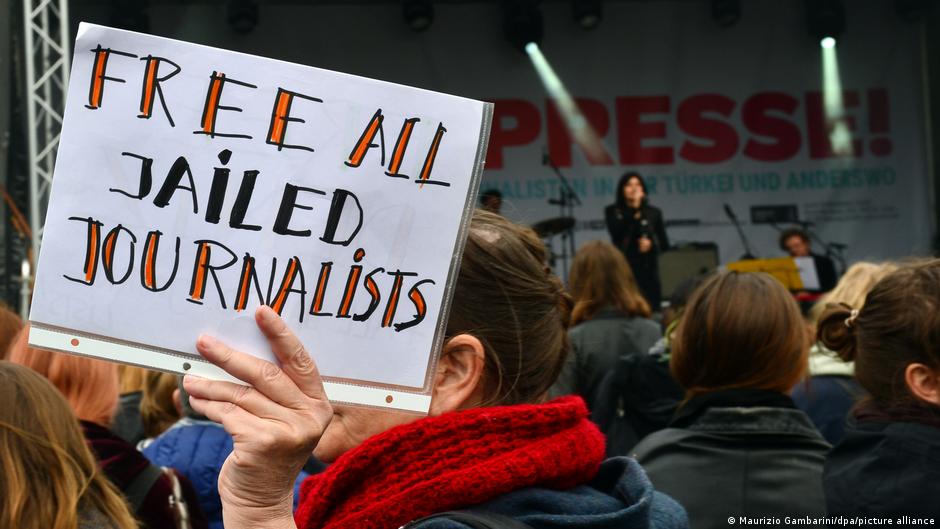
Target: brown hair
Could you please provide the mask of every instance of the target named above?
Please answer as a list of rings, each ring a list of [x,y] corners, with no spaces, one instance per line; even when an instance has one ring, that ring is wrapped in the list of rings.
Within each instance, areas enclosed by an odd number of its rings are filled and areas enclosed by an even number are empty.
[[[17,335],[24,325],[22,320],[19,315],[12,310],[5,304],[0,301],[0,359],[6,359],[9,354],[9,349]]]
[[[863,306],[831,305],[822,313],[818,326],[817,337],[825,346],[834,351],[845,361],[855,361],[855,374],[859,382],[869,393],[876,404],[885,409],[921,404],[905,384],[905,368],[912,363],[921,363],[940,371],[940,259],[900,267],[877,283],[868,294]],[[852,309],[860,309],[855,318],[851,318]]]
[[[804,243],[808,244],[812,243],[806,231],[800,228],[788,228],[781,232],[778,239],[778,245],[782,251],[787,251],[786,242],[793,237],[799,237]]]
[[[145,380],[140,407],[141,422],[145,436],[149,438],[155,437],[161,434],[181,417],[173,401],[173,393],[177,388],[177,375],[150,370],[146,370]]]
[[[552,275],[546,264],[547,257],[544,244],[531,229],[513,223],[498,215],[477,209],[473,217],[456,284],[447,330],[448,337],[463,333],[471,334],[481,341],[486,352],[483,382],[488,404],[510,404],[536,402],[542,398],[559,375],[568,350],[567,329],[570,317],[571,301],[558,278]]]
[[[30,368],[48,379],[63,395],[78,418],[105,426],[110,425],[117,408],[119,396],[119,383],[116,365],[105,361],[53,352],[28,346],[28,324],[20,333],[11,348],[9,360],[13,362]]]
[[[97,462],[86,444],[78,423],[61,394],[45,379],[28,368],[0,360],[0,434],[0,516],[0,527],[23,529],[77,529],[80,519],[101,514],[116,529],[130,529],[138,527],[124,498],[100,471]]]
[[[672,347],[671,370],[677,382],[685,388],[688,396],[726,389],[762,389],[787,392],[800,380],[807,368],[807,349],[802,320],[797,304],[783,286],[769,275],[758,273],[723,272],[715,275],[703,283],[692,296],[676,331]]]
[[[639,291],[634,276],[626,259],[618,249],[608,242],[595,240],[587,243],[579,249],[573,261],[569,277],[569,288],[574,301],[574,308],[572,312],[572,325],[591,319],[605,306],[614,306],[629,317],[639,316],[648,318],[651,314],[650,306]]]

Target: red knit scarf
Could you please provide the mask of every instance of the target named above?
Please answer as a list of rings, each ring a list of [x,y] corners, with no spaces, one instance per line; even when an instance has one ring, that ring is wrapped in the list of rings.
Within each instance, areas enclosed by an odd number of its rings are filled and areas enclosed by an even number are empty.
[[[302,485],[300,506],[295,515],[298,526],[303,529],[394,529],[423,516],[478,504],[515,490],[536,485],[563,490],[587,482],[596,474],[605,452],[604,437],[588,417],[584,403],[579,397],[564,397],[545,404],[479,408],[421,419],[389,430],[373,437],[343,455],[322,474],[311,476]]]

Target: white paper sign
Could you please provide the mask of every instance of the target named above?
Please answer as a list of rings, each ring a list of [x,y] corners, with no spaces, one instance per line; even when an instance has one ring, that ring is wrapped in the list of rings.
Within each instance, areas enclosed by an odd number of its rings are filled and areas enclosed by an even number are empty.
[[[200,357],[193,346],[199,333],[208,333],[258,357],[272,357],[252,318],[259,304],[271,305],[303,340],[327,381],[327,392],[333,401],[427,411],[432,371],[441,343],[452,289],[481,172],[492,112],[490,104],[335,72],[83,23],[77,38],[63,128],[33,298],[30,344],[172,371],[226,379],[226,375]]]
[[[793,258],[795,263],[804,289],[807,290],[819,290],[821,287],[813,257],[808,256],[806,257],[797,257]]]

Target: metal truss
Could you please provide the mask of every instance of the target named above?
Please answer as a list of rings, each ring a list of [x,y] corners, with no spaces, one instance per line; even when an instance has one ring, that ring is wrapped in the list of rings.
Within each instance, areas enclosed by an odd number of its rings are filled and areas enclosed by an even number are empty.
[[[29,216],[32,238],[32,259],[37,259],[53,175],[54,164],[62,126],[67,90],[70,56],[68,6],[68,0],[23,0],[24,53],[25,57],[28,151],[30,193]]]

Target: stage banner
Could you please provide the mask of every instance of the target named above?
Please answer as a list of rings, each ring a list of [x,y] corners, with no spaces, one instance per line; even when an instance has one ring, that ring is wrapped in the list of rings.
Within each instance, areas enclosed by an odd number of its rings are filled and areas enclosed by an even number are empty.
[[[171,371],[223,379],[230,378],[195,352],[196,337],[205,332],[258,357],[275,360],[252,317],[259,304],[270,305],[301,338],[319,366],[331,401],[427,412],[435,364],[443,340],[447,314],[481,174],[492,110],[491,104],[325,70],[85,23],[78,29],[63,128],[40,256],[31,314],[30,345]]]
[[[822,47],[806,33],[801,2],[747,2],[740,22],[733,28],[719,29],[697,3],[612,3],[597,34],[568,35],[567,44],[546,37],[542,51],[575,98],[584,118],[601,138],[606,150],[596,155],[574,142],[556,102],[542,94],[495,91],[496,112],[483,190],[493,188],[502,192],[506,214],[530,223],[565,214],[549,202],[560,197],[560,183],[547,161],[556,164],[583,202],[575,208],[577,242],[608,238],[602,208],[614,202],[618,178],[627,171],[637,171],[645,178],[651,204],[662,209],[671,243],[717,242],[722,264],[737,260],[746,252],[727,212],[735,213],[757,257],[785,256],[777,244],[780,230],[804,222],[813,237],[812,251],[844,258],[846,264],[859,259],[888,259],[927,253],[934,232],[927,163],[920,27],[901,22],[886,2],[848,2],[849,26],[832,53],[843,109],[837,121],[847,139],[842,153],[833,133],[836,126],[826,116],[824,83]],[[556,254],[563,249],[555,238]]]
[[[530,224],[562,215],[549,201],[558,198],[558,178],[543,162],[546,152],[579,194],[582,204],[574,208],[577,242],[607,238],[602,209],[613,202],[618,176],[636,170],[647,179],[651,203],[663,210],[671,242],[716,241],[723,264],[738,259],[745,251],[725,211],[725,205],[741,219],[743,231],[758,257],[779,257],[778,226],[751,223],[751,207],[780,206],[813,225],[815,252],[824,253],[822,242],[837,244],[847,260],[892,258],[928,252],[933,231],[926,157],[921,25],[900,20],[891,2],[868,0],[845,2],[847,25],[833,52],[844,111],[838,116],[849,146],[845,154],[836,154],[825,112],[823,50],[807,30],[805,4],[802,0],[755,0],[742,3],[740,20],[732,27],[718,27],[706,2],[666,0],[654,2],[606,2],[600,26],[588,32],[577,26],[567,2],[542,2],[545,32],[540,51],[605,146],[605,154],[590,156],[574,142],[530,57],[505,41],[499,3],[437,3],[433,25],[422,33],[411,32],[402,21],[399,5],[307,6],[279,4],[265,7],[253,33],[245,38],[220,25],[197,22],[224,18],[224,6],[150,6],[153,29],[168,35],[260,53],[495,102],[495,116],[482,189],[495,188],[503,192],[505,216]],[[557,237],[552,241],[556,254],[562,251]]]

